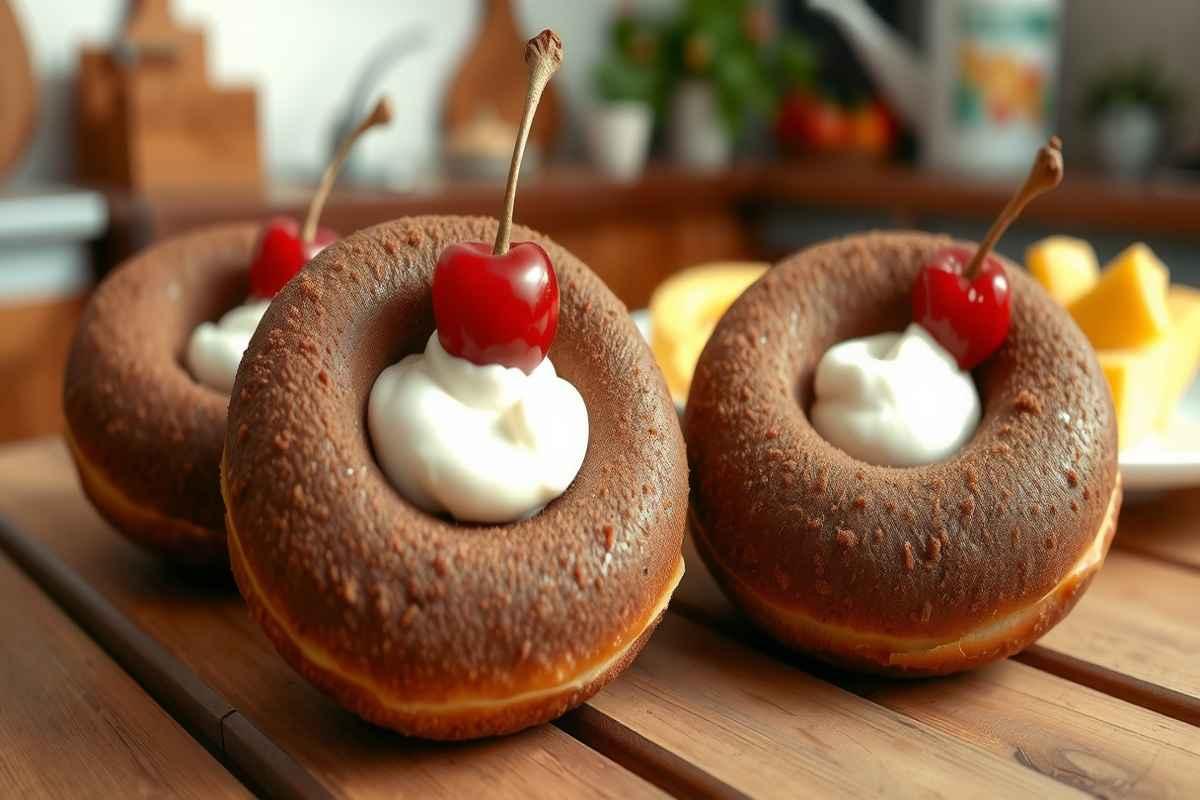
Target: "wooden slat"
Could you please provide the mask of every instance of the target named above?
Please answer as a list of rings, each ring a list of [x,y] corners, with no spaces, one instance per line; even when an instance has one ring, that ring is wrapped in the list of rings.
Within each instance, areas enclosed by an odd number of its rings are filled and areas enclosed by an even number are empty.
[[[1127,501],[1122,509],[1119,529],[1114,540],[1114,547],[1149,556],[1175,564],[1200,570],[1200,488],[1174,491],[1143,500],[1131,502]]]
[[[700,766],[665,748],[590,705],[585,704],[556,721],[556,725],[582,741],[655,784],[673,796],[717,798],[724,800],[738,800],[748,796],[711,774]]]
[[[629,674],[593,700],[592,707],[564,721],[561,726],[664,788],[679,794],[735,795],[784,793],[770,764],[789,763],[787,786],[856,793],[869,791],[874,774],[854,764],[852,784],[812,753],[813,745],[801,737],[763,745],[762,732],[796,725],[797,718],[855,739],[863,728],[887,741],[875,749],[889,754],[887,742],[929,739],[919,758],[892,752],[885,762],[928,763],[925,750],[943,751],[937,775],[953,774],[956,764],[1001,771],[1005,779],[1036,780],[1038,796],[1072,787],[1107,796],[1131,796],[1150,786],[1155,794],[1196,794],[1200,746],[1191,727],[1013,661],[947,681],[909,682],[865,681],[797,660],[749,634],[691,552],[688,575],[675,607],[740,641],[735,642],[671,617]],[[228,586],[188,583],[110,535],[79,535],[97,524],[90,509],[64,483],[65,456],[58,444],[41,444],[6,450],[0,457],[0,512],[15,515],[29,529],[47,531],[55,551],[90,577],[107,597],[116,591],[133,610],[129,615],[158,638],[178,627],[177,654],[240,709],[270,709],[263,723],[252,710],[231,716],[225,737],[236,742],[243,736],[229,734],[234,723],[280,743],[329,787],[348,785],[358,794],[385,793],[403,772],[403,785],[425,793],[517,784],[490,774],[480,784],[473,752],[464,776],[445,764],[428,765],[446,749],[430,745],[429,753],[366,727],[316,695],[270,652]],[[208,644],[191,645],[215,615],[225,638],[258,642],[251,648],[235,646],[219,657]],[[574,766],[573,752],[555,753],[556,742],[522,746],[516,773],[529,770],[525,753],[534,750]],[[1097,680],[1084,682],[1118,695],[1140,679],[1109,669],[1118,691]],[[1053,659],[1102,671],[1106,668],[1056,649],[1038,648]],[[314,746],[286,738],[288,730],[309,730]],[[738,664],[744,655],[756,668],[729,674],[723,664]],[[1164,678],[1143,671],[1140,682],[1159,692],[1174,692],[1147,680]],[[568,749],[578,745],[555,728],[546,729]],[[936,788],[939,778],[922,775],[913,784]],[[819,712],[830,717],[813,716],[812,697],[824,697]],[[827,684],[830,679],[858,694],[857,698]],[[1144,568],[1187,572],[1148,562]],[[713,656],[718,648],[732,648],[734,655]],[[1136,637],[1143,622],[1129,623]]]
[[[1013,661],[992,665],[971,674],[939,680],[914,682],[862,681],[855,689],[866,697],[1023,764],[1046,775],[1098,797],[1200,797],[1200,729]]]
[[[750,644],[784,662],[793,663],[891,709],[1058,780],[1098,796],[1200,796],[1200,729],[1154,712],[1155,704],[1120,699],[1137,680],[1112,671],[1108,685],[1100,681],[1075,682],[1076,675],[1051,674],[1011,660],[947,679],[920,681],[892,681],[854,676],[793,656],[751,629],[748,622],[733,609],[703,565],[689,540],[685,553],[690,568],[671,608],[726,634]],[[1047,647],[1040,650],[1062,663],[1065,656]],[[1141,687],[1146,692],[1171,693],[1153,684]],[[1096,665],[1065,657],[1067,661],[1098,671]],[[1178,705],[1167,702],[1165,712],[1178,710]]]
[[[675,614],[669,614],[648,647],[625,675],[592,700],[590,705],[643,736],[703,768],[725,784],[754,797],[839,796],[878,796],[901,789],[909,795],[940,797],[1031,796],[1042,797],[1076,797],[1074,788],[1030,769],[1006,753],[1002,755],[871,702]]]
[[[319,783],[279,746],[262,735],[225,700],[71,570],[42,542],[26,537],[0,517],[0,552],[5,552],[29,575],[115,660],[149,692],[169,714],[210,750],[222,755],[229,767],[251,782],[254,792],[272,797],[326,798],[330,795]],[[236,742],[236,749],[230,748],[229,742]]]
[[[281,660],[249,618],[230,580],[195,580],[164,566],[106,528],[79,493],[63,447],[55,441],[6,448],[0,459],[0,513],[34,536],[109,603],[165,648],[180,666],[222,697],[236,711],[224,718],[222,731],[227,758],[264,787],[288,787],[311,776],[330,794],[347,797],[510,797],[660,797],[661,791],[552,726],[542,726],[514,736],[475,743],[448,745],[414,741],[370,726],[336,707],[295,673]],[[306,774],[290,774],[294,763]]]
[[[1138,555],[1122,549],[1112,549],[1102,570],[1072,613],[1027,651],[1017,656],[1018,660],[1194,725],[1200,723],[1200,571]],[[681,592],[682,603],[712,613],[732,613],[710,575],[698,580],[693,569]],[[700,561],[689,541],[690,564]]]
[[[0,797],[249,797],[248,792],[194,740],[25,576],[5,557],[0,554],[0,638],[4,641],[0,674]]]
[[[1072,614],[1040,640],[1039,647],[1071,657],[1078,663],[1063,661],[1063,674],[1087,683],[1096,682],[1082,666],[1091,665],[1135,679],[1142,685],[1131,685],[1124,695],[1135,701],[1149,686],[1169,690],[1153,700],[1174,701],[1175,707],[1163,711],[1200,726],[1200,571],[1171,565],[1120,550],[1111,552],[1102,571]],[[1055,667],[1052,659],[1038,666]]]

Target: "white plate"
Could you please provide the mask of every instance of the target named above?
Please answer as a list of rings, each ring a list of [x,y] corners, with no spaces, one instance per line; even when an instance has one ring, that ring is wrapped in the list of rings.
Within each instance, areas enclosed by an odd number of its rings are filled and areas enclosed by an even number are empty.
[[[1159,491],[1200,485],[1200,378],[1191,387],[1166,434],[1158,435],[1118,454],[1124,491]],[[649,341],[651,329],[649,312],[645,310],[636,310],[630,314],[643,335]]]
[[[1157,491],[1195,486],[1200,486],[1200,379],[1193,385],[1181,404],[1172,423],[1164,434],[1157,434],[1136,446],[1122,451],[1118,457],[1125,491]]]

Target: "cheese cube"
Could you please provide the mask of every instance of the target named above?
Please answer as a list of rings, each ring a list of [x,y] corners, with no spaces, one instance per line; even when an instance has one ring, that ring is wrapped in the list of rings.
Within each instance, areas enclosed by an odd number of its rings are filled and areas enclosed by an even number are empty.
[[[1039,241],[1028,248],[1025,257],[1025,263],[1028,270],[1057,302],[1067,306],[1092,289],[1099,277],[1098,263],[1094,248],[1087,241],[1065,236],[1050,236]]]
[[[1160,408],[1156,424],[1161,429],[1167,428],[1181,399],[1192,383],[1200,357],[1200,290],[1176,284],[1169,289],[1167,300],[1170,323],[1166,345],[1167,352],[1165,368],[1166,373],[1162,392]]]
[[[670,277],[656,288],[650,300],[651,328],[651,346],[673,397],[679,403],[685,402],[696,364],[703,349],[720,319],[737,298],[766,271],[768,264],[754,262],[718,262],[689,268]]]
[[[1111,390],[1118,426],[1119,448],[1124,450],[1137,444],[1153,431],[1160,411],[1168,352],[1165,340],[1142,348],[1127,350],[1097,350],[1099,363]]]
[[[1123,349],[1143,347],[1161,338],[1170,326],[1166,300],[1169,277],[1167,269],[1145,244],[1137,243],[1124,250],[1106,269],[1094,287],[1068,307],[1069,312],[1097,349]]]

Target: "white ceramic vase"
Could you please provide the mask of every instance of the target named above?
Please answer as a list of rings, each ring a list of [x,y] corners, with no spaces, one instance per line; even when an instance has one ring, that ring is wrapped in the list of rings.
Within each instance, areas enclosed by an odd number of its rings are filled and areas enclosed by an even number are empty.
[[[714,89],[708,81],[690,80],[680,83],[672,98],[668,134],[670,151],[673,160],[686,166],[699,169],[716,169],[728,165],[732,156],[733,142],[721,119]]]
[[[586,132],[589,152],[593,164],[606,176],[619,181],[632,181],[642,173],[646,162],[653,124],[653,110],[647,103],[634,101],[603,103],[592,110]]]
[[[1162,126],[1160,117],[1153,109],[1144,105],[1120,105],[1107,109],[1097,119],[1095,131],[1095,141],[1098,158],[1107,172],[1122,177],[1133,177],[1146,174],[1153,165],[1161,143]]]

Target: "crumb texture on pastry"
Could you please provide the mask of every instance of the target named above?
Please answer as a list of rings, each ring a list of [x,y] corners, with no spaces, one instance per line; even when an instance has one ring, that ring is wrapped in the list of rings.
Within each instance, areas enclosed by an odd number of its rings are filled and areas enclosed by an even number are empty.
[[[816,364],[828,347],[846,339],[903,328],[911,319],[910,290],[918,270],[952,239],[921,233],[871,233],[813,246],[780,263],[742,296],[721,321],[701,357],[691,389],[685,422],[694,510],[712,560],[765,604],[794,610],[824,624],[888,636],[951,639],[1029,605],[1053,590],[1092,544],[1117,493],[1116,427],[1110,397],[1092,349],[1073,321],[1017,266],[1005,261],[1013,292],[1012,327],[1006,342],[974,373],[984,409],[973,439],[945,462],[910,468],[875,467],[852,458],[823,439],[807,419]]]
[[[182,362],[190,332],[202,321],[214,319],[245,299],[247,272],[258,232],[257,224],[241,224],[208,228],[167,240],[126,261],[102,282],[90,300],[73,341],[64,380],[64,412],[81,472],[90,469],[93,487],[100,478],[130,504],[165,519],[210,532],[215,557],[224,558],[224,508],[219,489],[219,465],[224,440],[227,397],[193,380]],[[104,508],[106,493],[90,492],[89,496],[121,528],[121,510]],[[145,525],[136,538],[154,548],[155,533]],[[169,556],[176,551],[165,538],[161,549]]]
[[[248,575],[287,626],[265,625],[277,648],[304,673],[315,665],[288,652],[300,642],[317,643],[339,668],[395,698],[449,705],[461,698],[502,698],[557,685],[611,658],[639,638],[678,565],[687,506],[686,456],[675,413],[659,370],[623,306],[586,266],[547,238],[515,226],[513,239],[539,241],[555,264],[561,293],[560,325],[550,356],[559,375],[575,385],[587,404],[591,434],[583,467],[569,489],[533,518],[508,525],[462,525],[421,512],[392,489],[372,456],[365,425],[366,398],[383,368],[422,348],[434,327],[431,294],[432,272],[442,250],[452,242],[494,239],[496,222],[486,218],[421,217],[397,220],[359,232],[327,248],[279,294],[250,345],[231,398],[223,477],[229,517],[244,562],[234,570],[253,608],[255,592],[246,590]]]

